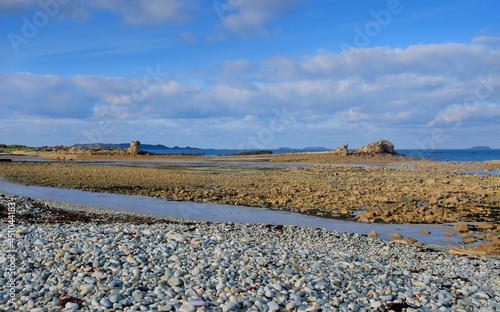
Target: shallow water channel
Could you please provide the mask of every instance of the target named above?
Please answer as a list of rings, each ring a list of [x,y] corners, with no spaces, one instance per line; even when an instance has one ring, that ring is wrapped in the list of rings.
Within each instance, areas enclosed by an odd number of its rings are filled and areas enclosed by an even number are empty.
[[[290,225],[313,228],[323,228],[327,230],[366,234],[373,230],[377,231],[381,239],[390,240],[389,233],[400,232],[404,237],[408,236],[426,244],[437,244],[452,245],[459,244],[462,239],[458,236],[444,236],[442,232],[453,230],[451,225],[397,224],[382,224],[374,223],[368,224],[359,222],[328,219],[291,212],[277,211],[261,208],[215,204],[169,201],[157,198],[127,195],[91,192],[78,190],[49,187],[31,186],[0,181],[0,193],[14,194],[44,200],[49,200],[117,210],[202,221],[275,224]],[[418,233],[422,229],[430,230],[430,234]]]

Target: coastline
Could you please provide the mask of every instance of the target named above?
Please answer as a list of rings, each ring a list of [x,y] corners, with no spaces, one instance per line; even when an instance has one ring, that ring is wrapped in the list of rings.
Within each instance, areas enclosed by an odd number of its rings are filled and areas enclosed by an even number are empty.
[[[18,183],[52,186],[122,194],[136,194],[176,200],[238,204],[278,209],[283,198],[282,208],[322,216],[352,219],[355,212],[357,221],[376,222],[401,223],[411,219],[435,224],[449,220],[470,222],[460,234],[462,238],[481,242],[472,249],[454,248],[441,245],[422,245],[410,240],[383,241],[376,237],[304,227],[262,224],[205,222],[154,216],[1,194],[2,217],[0,224],[0,236],[12,245],[12,252],[0,258],[0,264],[9,265],[12,279],[0,279],[6,288],[0,292],[0,309],[7,311],[89,310],[112,311],[156,310],[161,311],[298,311],[377,310],[414,311],[500,309],[500,261],[497,241],[500,225],[496,213],[500,176],[458,172],[464,170],[498,170],[498,162],[457,164],[417,161],[392,163],[370,159],[349,164],[312,162],[318,159],[316,154],[308,157],[309,162],[290,167],[273,166],[268,156],[221,157],[179,156],[167,158],[185,165],[180,166],[158,161],[165,157],[89,158],[82,161],[63,159],[40,162],[0,162],[0,177]],[[141,161],[152,162],[152,166],[136,166]],[[119,164],[102,163],[113,159]]]
[[[281,211],[286,211],[325,218],[359,221],[367,224],[374,223],[403,224],[409,223],[424,224],[465,223],[467,227],[451,235],[459,235],[465,245],[478,246],[480,250],[493,254],[500,253],[498,241],[500,237],[500,177],[487,173],[500,169],[500,161],[474,162],[438,162],[387,155],[353,155],[360,162],[311,162],[331,157],[331,153],[317,152],[293,154],[311,161],[298,163],[272,161],[272,157],[284,155],[257,155],[204,157],[191,155],[150,156],[146,155],[115,157],[107,156],[88,157],[82,160],[18,161],[0,164],[0,177],[10,182],[108,193],[145,196],[177,201],[257,207]],[[416,244],[410,236],[404,243]],[[475,174],[481,170],[486,174]]]
[[[500,160],[478,163],[439,163],[420,160],[400,163],[401,157],[396,157],[394,162],[377,162],[370,158],[363,158],[364,162],[296,163],[289,167],[273,164],[281,164],[259,155],[254,157],[197,157],[198,161],[190,162],[193,157],[185,158],[178,156],[175,162],[150,161],[151,157],[117,158],[105,163],[101,157],[86,161],[14,162],[0,164],[0,177],[11,182],[33,185],[80,189],[90,191],[149,196],[171,200],[238,205],[279,209],[332,218],[350,219],[356,213],[358,220],[370,222],[401,223],[480,222],[500,222],[500,211],[494,207],[500,207],[500,177],[492,175],[478,175],[475,171],[491,172],[500,169]],[[385,160],[393,158],[384,156]]]

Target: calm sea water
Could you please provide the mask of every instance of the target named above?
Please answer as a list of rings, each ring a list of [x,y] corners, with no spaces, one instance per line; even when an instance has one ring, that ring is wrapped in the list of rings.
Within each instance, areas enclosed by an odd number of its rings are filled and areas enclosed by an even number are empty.
[[[496,160],[500,160],[500,149],[486,150],[485,151],[479,150],[467,150],[469,149],[461,150],[455,150],[449,149],[439,150],[397,150],[397,152],[408,156],[424,158],[429,158],[433,159],[437,161],[458,161],[462,162],[469,161],[479,161]]]
[[[433,159],[437,161],[477,161],[500,160],[500,149],[486,150],[467,150],[469,149],[455,150],[448,149],[436,150],[402,149],[396,151],[407,156]],[[242,152],[242,150],[230,149],[144,149],[148,152],[160,154],[177,154],[181,153],[188,154],[200,154],[208,156],[236,154]],[[289,152],[289,150],[286,151],[282,150],[273,150],[273,153],[278,153]]]

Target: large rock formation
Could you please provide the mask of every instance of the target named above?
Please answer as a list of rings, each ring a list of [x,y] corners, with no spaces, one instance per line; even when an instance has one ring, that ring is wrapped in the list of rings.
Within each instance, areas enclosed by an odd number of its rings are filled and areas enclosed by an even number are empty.
[[[370,143],[362,147],[357,149],[354,151],[355,153],[372,154],[391,154],[395,155],[397,154],[394,150],[394,145],[390,142],[386,140],[381,140],[379,141]]]
[[[130,143],[130,146],[127,151],[134,156],[139,154],[140,150],[140,142],[135,140]]]
[[[348,152],[348,144],[344,144],[336,148],[333,152],[334,153],[343,156],[347,156]]]

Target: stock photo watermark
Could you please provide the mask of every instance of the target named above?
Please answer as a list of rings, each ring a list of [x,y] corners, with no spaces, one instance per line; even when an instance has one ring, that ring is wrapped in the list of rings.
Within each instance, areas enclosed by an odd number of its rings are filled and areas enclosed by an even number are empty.
[[[479,107],[479,103],[490,99],[495,90],[492,73],[487,77],[479,76],[477,79],[478,83],[474,90],[474,94],[466,97],[463,101],[463,106],[457,106],[458,111],[451,121],[455,121],[455,125],[451,129],[452,131],[456,130],[461,126],[463,121],[470,117],[473,113],[477,111]],[[436,128],[431,131],[430,137],[422,140],[417,139],[415,142],[416,146],[421,150],[429,150],[436,149],[438,145],[447,141],[450,136],[444,128]]]
[[[373,39],[381,34],[382,30],[387,27],[392,23],[393,17],[403,13],[404,7],[400,0],[389,0],[387,3],[386,8],[378,11],[373,10],[369,13],[373,18],[362,27],[355,26],[354,29],[355,34],[353,38],[353,42],[351,43],[341,42],[340,47],[347,61],[351,62],[351,55],[356,48],[364,48],[368,47]],[[409,2],[413,0],[405,0]]]
[[[7,237],[4,242],[3,250],[4,258],[2,259],[4,268],[4,272],[6,272],[7,283],[4,286],[7,292],[8,300],[7,302],[12,305],[15,303],[16,293],[16,282],[15,280],[18,269],[16,262],[17,258],[16,241],[16,207],[15,203],[7,203]]]
[[[52,18],[56,17],[61,12],[61,7],[69,3],[72,0],[39,0],[37,3],[40,9],[35,12],[30,18],[24,17],[21,18],[22,24],[21,28],[19,32],[8,32],[7,37],[13,50],[16,54],[20,52],[20,46],[29,44],[30,40],[36,37],[42,28],[46,27]]]
[[[262,149],[274,141],[275,134],[279,133],[283,131],[288,127],[290,127],[294,124],[296,124],[295,118],[289,114],[285,107],[281,111],[277,109],[273,109],[274,116],[269,123],[267,127],[264,127],[259,130],[256,135],[250,136],[245,139],[238,147],[238,149]]]
[[[212,4],[217,14],[220,19],[224,18],[227,15],[232,13],[236,11],[238,7],[245,0],[214,0]]]
[[[168,72],[162,72],[158,64],[154,69],[148,65],[145,69],[147,73],[142,80],[142,84],[136,86],[132,88],[128,95],[128,102],[124,105],[117,107],[117,113],[126,115],[129,114],[133,107],[146,99],[149,90],[155,86],[159,86],[163,83],[165,78],[169,76]],[[90,130],[86,129],[81,132],[87,140],[81,143],[96,143],[103,142],[105,135],[110,134],[115,130],[115,121],[111,119],[104,119],[99,121],[96,128]]]

